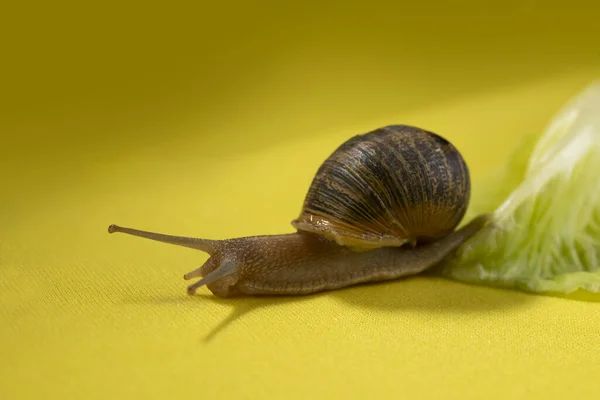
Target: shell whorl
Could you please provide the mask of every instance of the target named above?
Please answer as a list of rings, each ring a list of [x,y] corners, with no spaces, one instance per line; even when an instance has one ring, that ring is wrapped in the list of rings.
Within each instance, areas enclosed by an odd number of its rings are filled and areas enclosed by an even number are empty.
[[[464,216],[469,202],[471,185],[468,167],[460,153],[450,142],[436,134],[416,127],[401,125],[391,125],[351,138],[336,149],[318,170],[307,193],[301,215],[291,223],[298,230],[311,232],[331,238],[339,244],[364,249],[427,242],[449,234],[456,228]]]

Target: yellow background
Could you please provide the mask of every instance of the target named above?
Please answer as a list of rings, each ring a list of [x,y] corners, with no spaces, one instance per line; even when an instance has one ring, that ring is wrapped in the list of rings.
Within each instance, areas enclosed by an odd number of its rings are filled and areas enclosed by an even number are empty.
[[[182,275],[207,260],[203,253],[106,232],[110,223],[170,233],[214,238],[288,232],[315,170],[334,148],[352,135],[392,123],[414,124],[443,134],[461,150],[470,166],[476,192],[487,174],[500,165],[524,134],[540,131],[564,102],[600,75],[598,8],[587,2],[518,1],[412,2],[407,5],[377,3],[245,1],[194,5],[112,2],[52,2],[3,4],[0,23],[0,399],[204,398],[373,398],[600,399],[600,304],[529,295],[424,277],[300,298],[222,300],[203,289],[194,297],[187,297]]]

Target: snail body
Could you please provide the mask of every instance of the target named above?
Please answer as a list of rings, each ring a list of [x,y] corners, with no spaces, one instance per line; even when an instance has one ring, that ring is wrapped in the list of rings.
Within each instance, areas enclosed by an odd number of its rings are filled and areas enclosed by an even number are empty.
[[[460,229],[455,230],[467,211],[471,187],[468,167],[460,153],[450,142],[436,134],[416,127],[401,125],[391,125],[351,138],[336,149],[319,168],[306,195],[300,215],[291,222],[297,231],[289,234],[256,236],[219,240],[213,240],[165,235],[110,225],[109,232],[120,232],[168,243],[198,249],[211,255],[201,267],[185,275],[184,279],[203,278],[188,287],[189,295],[205,284],[213,294],[222,297],[249,295],[299,295],[337,289],[362,283],[390,280],[417,274],[440,263],[487,222],[487,215],[478,216]]]

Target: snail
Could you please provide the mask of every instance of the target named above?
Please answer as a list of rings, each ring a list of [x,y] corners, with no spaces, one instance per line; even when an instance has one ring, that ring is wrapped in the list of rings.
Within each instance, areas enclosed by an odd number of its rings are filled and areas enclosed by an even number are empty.
[[[184,275],[184,279],[202,278],[187,288],[190,295],[204,285],[217,297],[230,297],[256,295],[304,295],[329,290],[335,290],[358,284],[391,280],[418,274],[442,262],[489,221],[487,213],[477,216],[460,229],[456,229],[466,213],[470,197],[471,186],[469,170],[461,154],[449,141],[430,131],[407,125],[389,125],[351,138],[339,146],[319,168],[312,181],[299,216],[292,221],[295,233],[254,236],[217,240],[166,235],[111,225],[108,233],[118,232],[207,252],[210,257],[202,266]]]

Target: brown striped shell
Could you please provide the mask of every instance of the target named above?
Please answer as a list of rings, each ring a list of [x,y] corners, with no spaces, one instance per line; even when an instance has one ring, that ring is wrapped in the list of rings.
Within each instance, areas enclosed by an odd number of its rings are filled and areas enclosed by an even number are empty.
[[[403,125],[392,125],[353,137],[336,149],[320,167],[306,196],[301,215],[291,223],[297,230],[312,232],[335,240],[338,244],[363,249],[428,242],[447,235],[457,227],[465,214],[470,198],[470,179],[468,167],[458,150],[448,141],[434,133],[415,127]]]

